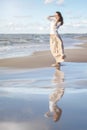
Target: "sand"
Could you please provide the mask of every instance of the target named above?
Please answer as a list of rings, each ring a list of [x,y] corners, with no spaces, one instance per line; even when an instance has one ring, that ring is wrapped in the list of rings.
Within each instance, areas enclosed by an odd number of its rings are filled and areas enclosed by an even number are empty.
[[[51,64],[55,63],[55,61],[50,51],[44,51],[40,52],[36,52],[32,55],[30,56],[20,57],[14,58],[0,59],[0,67],[4,67],[19,68],[37,68],[41,67],[39,68],[46,67],[50,67],[51,65]],[[87,62],[87,44],[81,44],[83,45],[78,45],[77,48],[71,49],[65,49],[65,56],[66,54],[65,62]]]
[[[56,69],[51,67],[34,69],[20,69],[15,69],[11,69],[6,68],[0,69],[0,130],[53,130],[86,130],[87,128],[87,105],[86,101],[87,97],[87,63],[72,63],[66,62],[65,65],[61,67],[61,71],[57,70]],[[56,117],[58,117],[56,123],[54,120],[53,116],[54,114],[50,111],[54,108],[59,112],[57,114],[55,110]],[[52,116],[46,116],[48,112]],[[57,102],[54,104],[55,100]],[[55,107],[53,107],[53,103],[54,105]]]
[[[53,67],[51,67],[51,64],[55,62],[54,58],[53,57],[50,52],[51,51],[36,52],[30,56],[20,57],[16,58],[0,59],[0,130],[55,130],[87,130],[87,104],[86,102],[87,96],[87,47],[86,43],[85,44],[79,45],[75,48],[71,49],[65,49],[66,58],[65,61],[61,67],[61,70],[58,70]]]

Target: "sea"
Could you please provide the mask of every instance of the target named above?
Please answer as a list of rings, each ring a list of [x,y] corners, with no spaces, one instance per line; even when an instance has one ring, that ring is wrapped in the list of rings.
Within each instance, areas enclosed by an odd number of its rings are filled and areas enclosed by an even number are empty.
[[[41,51],[50,50],[50,35],[48,34],[0,34],[0,59],[9,58],[16,57],[20,57],[32,55],[34,52]],[[80,44],[82,43],[81,39],[78,38],[81,37],[85,35],[86,34],[60,34],[61,38],[62,38],[63,42],[65,48],[76,48],[75,45]]]

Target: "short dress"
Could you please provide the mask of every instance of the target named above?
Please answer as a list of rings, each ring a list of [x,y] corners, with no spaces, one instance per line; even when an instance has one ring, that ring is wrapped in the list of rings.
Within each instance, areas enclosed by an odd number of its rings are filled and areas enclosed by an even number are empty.
[[[50,30],[50,48],[51,52],[57,63],[64,62],[64,49],[63,42],[59,34],[58,35],[58,30],[61,25],[61,22],[58,22],[57,25],[55,25],[56,21],[55,19],[51,19],[53,20],[49,20],[51,21]]]

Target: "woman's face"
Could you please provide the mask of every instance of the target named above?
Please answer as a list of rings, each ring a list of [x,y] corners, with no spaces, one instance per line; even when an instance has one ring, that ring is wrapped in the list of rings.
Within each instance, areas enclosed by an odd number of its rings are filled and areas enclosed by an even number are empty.
[[[59,17],[58,13],[55,13],[55,18],[59,20],[60,17]]]

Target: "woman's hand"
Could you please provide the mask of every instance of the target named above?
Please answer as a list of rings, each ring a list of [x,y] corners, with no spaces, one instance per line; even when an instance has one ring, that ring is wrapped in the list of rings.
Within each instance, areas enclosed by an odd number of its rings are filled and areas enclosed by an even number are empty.
[[[47,19],[50,20],[54,20],[52,19],[56,16],[53,15],[52,16],[48,16]]]
[[[47,18],[49,21],[50,17],[50,16],[48,16]]]

